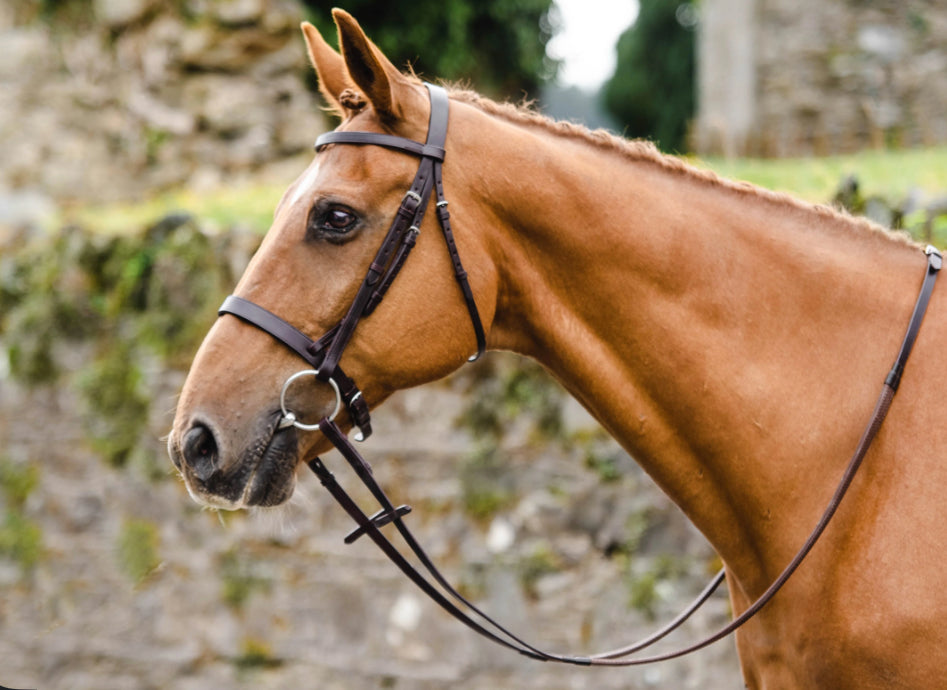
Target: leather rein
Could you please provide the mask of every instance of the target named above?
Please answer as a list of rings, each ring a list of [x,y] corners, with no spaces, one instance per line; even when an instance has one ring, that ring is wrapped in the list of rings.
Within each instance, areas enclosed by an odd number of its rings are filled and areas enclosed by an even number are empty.
[[[537,660],[589,666],[634,666],[677,658],[706,647],[737,630],[769,602],[801,564],[832,519],[887,414],[917,336],[942,263],[941,253],[929,246],[925,251],[929,262],[903,343],[865,430],[829,504],[803,546],[767,590],[739,616],[710,636],[679,650],[645,657],[625,658],[653,645],[679,627],[712,595],[726,575],[723,568],[688,607],[671,622],[643,640],[621,648],[589,656],[571,656],[546,652],[518,637],[460,594],[441,574],[402,519],[412,509],[404,505],[396,507],[374,478],[372,469],[334,421],[343,403],[357,432],[355,440],[364,440],[371,432],[369,408],[356,385],[342,370],[338,363],[358,323],[378,306],[415,244],[432,192],[436,198],[436,213],[473,327],[477,350],[471,362],[485,351],[486,339],[469,282],[454,241],[443,188],[441,168],[445,155],[449,101],[445,89],[426,83],[432,103],[427,140],[424,144],[400,137],[368,132],[332,132],[321,135],[314,144],[317,151],[330,144],[377,145],[421,158],[418,171],[350,307],[341,322],[315,341],[278,316],[247,300],[233,295],[225,298],[218,315],[231,314],[264,331],[299,355],[313,368],[294,373],[284,384],[280,400],[283,415],[278,428],[318,429],[335,446],[380,505],[380,510],[369,517],[347,494],[320,458],[314,458],[307,463],[332,496],[358,525],[344,540],[348,545],[364,535],[369,537],[414,584],[457,620],[491,641]],[[331,385],[338,400],[334,411],[315,425],[302,424],[286,406],[285,395],[292,382],[308,374]],[[380,529],[391,522],[423,568],[417,570]]]

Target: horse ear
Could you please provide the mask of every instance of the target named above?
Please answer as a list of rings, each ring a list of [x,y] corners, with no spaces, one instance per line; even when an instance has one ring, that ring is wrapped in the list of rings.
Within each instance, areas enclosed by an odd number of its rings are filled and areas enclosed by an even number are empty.
[[[303,22],[301,26],[306,42],[310,60],[317,74],[320,91],[329,102],[331,106],[341,113],[340,96],[342,92],[352,86],[344,61],[341,56],[327,43],[315,26],[308,22]]]
[[[342,57],[350,77],[371,103],[379,117],[384,121],[396,120],[401,114],[396,92],[405,80],[401,73],[367,37],[355,19],[342,9],[333,9],[332,13],[338,28]]]

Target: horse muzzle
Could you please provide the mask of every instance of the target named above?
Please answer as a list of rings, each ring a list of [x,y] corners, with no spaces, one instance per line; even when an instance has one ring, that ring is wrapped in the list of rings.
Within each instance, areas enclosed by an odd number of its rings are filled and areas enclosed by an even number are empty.
[[[271,415],[249,444],[239,454],[228,454],[218,432],[208,423],[197,421],[181,434],[172,434],[169,438],[169,455],[184,479],[189,493],[194,500],[209,507],[232,510],[255,506],[276,506],[288,500],[294,491],[299,453],[297,431],[293,426],[280,426],[280,415]]]

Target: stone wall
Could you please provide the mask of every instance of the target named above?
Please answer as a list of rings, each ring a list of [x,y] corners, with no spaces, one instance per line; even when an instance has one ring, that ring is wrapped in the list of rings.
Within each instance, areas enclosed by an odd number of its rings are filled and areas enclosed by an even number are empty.
[[[0,254],[0,686],[81,690],[194,690],[245,688],[344,690],[611,690],[740,687],[740,673],[732,639],[687,658],[645,669],[556,668],[489,645],[429,602],[366,538],[347,548],[341,540],[353,524],[304,468],[291,504],[278,508],[221,514],[201,509],[187,494],[162,447],[190,357],[259,239],[246,233],[204,232],[197,220],[176,213],[142,232],[110,237],[73,227]],[[558,652],[589,653],[642,638],[683,610],[709,579],[718,561],[700,534],[590,416],[547,377],[511,354],[491,353],[444,381],[401,392],[372,414],[375,433],[362,448],[385,491],[415,507],[408,523],[450,581],[523,636]],[[701,638],[729,620],[728,596],[721,590],[667,646]],[[365,510],[375,508],[336,452],[324,459]]]
[[[931,0],[707,0],[703,5],[704,18],[699,50],[699,111],[695,131],[695,147],[702,153],[780,156],[836,153],[886,145],[919,146],[947,144],[947,5]]]
[[[0,66],[0,144],[4,160],[0,167],[0,198],[67,200],[100,201],[126,200],[185,183],[198,187],[260,168],[289,155],[306,151],[325,126],[316,96],[304,86],[309,66],[298,27],[303,15],[295,0],[74,0],[76,17],[39,17],[31,2],[16,0],[0,5],[0,38],[5,50]]]

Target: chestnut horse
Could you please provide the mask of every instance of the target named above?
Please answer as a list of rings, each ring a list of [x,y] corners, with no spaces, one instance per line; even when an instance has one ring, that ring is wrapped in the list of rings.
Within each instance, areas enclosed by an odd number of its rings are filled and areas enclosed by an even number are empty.
[[[699,171],[640,142],[624,140],[452,90],[443,177],[458,245],[490,348],[516,351],[540,361],[613,434],[709,539],[725,563],[734,612],[741,612],[763,592],[800,547],[828,502],[863,429],[904,332],[923,276],[925,257],[915,244],[864,221]],[[735,638],[746,682],[752,688],[943,688],[947,663],[947,571],[941,561],[947,534],[947,411],[942,404],[942,377],[947,368],[947,296],[936,290],[897,398],[849,493],[819,543],[782,591]],[[325,147],[279,202],[272,227],[235,291],[314,337],[324,333],[344,315],[417,168],[417,158],[379,146]],[[292,495],[298,464],[330,447],[324,435],[280,426],[280,387],[301,366],[298,357],[264,332],[227,314],[215,323],[197,354],[178,404],[168,449],[195,500],[223,508],[278,504]],[[359,324],[340,362],[373,408],[398,389],[433,381],[461,367],[478,345],[434,213],[427,214],[414,250],[381,306]],[[384,133],[424,142],[431,107],[423,84],[395,68],[345,12],[335,11],[342,54],[336,53],[310,24],[302,26],[322,92],[343,120],[338,130]],[[293,385],[293,410],[302,417],[320,419],[336,402],[329,385],[310,379]]]

